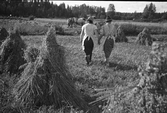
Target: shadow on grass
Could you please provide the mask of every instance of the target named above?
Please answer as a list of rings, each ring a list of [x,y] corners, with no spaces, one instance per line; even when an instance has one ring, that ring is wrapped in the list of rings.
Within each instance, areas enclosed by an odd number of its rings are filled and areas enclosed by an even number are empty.
[[[115,72],[117,70],[124,70],[122,71],[127,70],[137,70],[137,66],[133,65],[135,66],[133,66],[122,64],[118,64],[114,62],[110,62],[109,65],[110,68],[114,68]]]
[[[129,66],[131,65],[121,64],[119,64],[115,62],[109,62],[109,66],[108,67],[110,68],[114,68],[115,71],[122,70],[122,71],[129,70],[137,70],[137,66],[133,65]],[[104,61],[94,60],[93,65],[102,66],[106,66],[105,62]]]

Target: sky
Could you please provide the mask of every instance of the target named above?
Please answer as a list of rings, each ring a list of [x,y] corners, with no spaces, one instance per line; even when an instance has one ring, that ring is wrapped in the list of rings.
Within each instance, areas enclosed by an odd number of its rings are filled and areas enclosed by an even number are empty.
[[[84,4],[91,6],[100,6],[105,8],[107,12],[107,9],[109,5],[109,4],[113,4],[115,7],[116,12],[129,12],[127,13],[136,12],[134,11],[139,12],[143,12],[144,9],[146,5],[151,3],[152,2],[156,7],[156,12],[165,12],[163,11],[167,12],[167,0],[166,2],[150,1],[75,1],[77,0],[73,1],[62,1],[64,0],[60,1],[51,0],[49,0],[54,2],[52,3],[56,3],[58,5],[62,3],[65,3],[66,7],[67,5],[72,6],[73,6],[77,5],[75,6],[79,5],[77,6]]]

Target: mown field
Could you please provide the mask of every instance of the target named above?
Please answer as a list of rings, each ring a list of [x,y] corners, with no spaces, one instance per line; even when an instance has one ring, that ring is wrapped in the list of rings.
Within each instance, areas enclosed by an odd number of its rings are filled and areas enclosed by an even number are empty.
[[[150,22],[139,22],[129,21],[125,21],[113,20],[114,23],[122,23],[120,24],[129,23],[141,25],[148,26],[160,26],[164,27],[162,26],[167,27],[167,23],[165,22],[160,22],[162,23],[158,22],[160,23]],[[67,19],[48,19],[38,18],[35,20],[43,22],[49,22],[47,21],[51,22],[55,22],[66,23],[67,21]],[[94,22],[101,21],[105,21],[105,19],[95,19]]]
[[[137,83],[139,82],[139,78],[140,78],[137,71],[138,66],[140,65],[144,66],[144,64],[148,57],[151,48],[149,47],[137,45],[133,42],[133,38],[132,37],[131,42],[127,43],[116,43],[115,47],[110,57],[110,65],[111,66],[107,67],[103,64],[104,57],[104,53],[102,51],[102,45],[96,45],[94,49],[93,56],[93,65],[88,67],[86,65],[84,53],[81,48],[81,44],[79,40],[79,36],[57,36],[57,40],[59,44],[65,47],[65,53],[66,63],[68,67],[68,69],[72,75],[76,85],[76,88],[80,91],[85,95],[91,95],[95,94],[97,88],[98,89],[112,88],[114,92],[120,88],[123,89],[133,86]],[[42,40],[43,36],[24,36],[23,39],[27,44],[32,45],[36,45],[40,47]],[[85,99],[89,102],[91,102],[90,98],[85,97]],[[164,50],[167,52],[167,49]]]
[[[63,36],[57,35],[57,40],[59,44],[65,47],[66,55],[66,62],[68,66],[70,71],[76,80],[80,82],[82,84],[97,88],[104,87],[102,88],[109,87],[113,87],[117,82],[119,86],[120,85],[126,86],[133,81],[138,78],[137,75],[137,68],[139,64],[143,64],[146,60],[150,51],[151,48],[149,46],[145,46],[137,45],[134,42],[134,38],[132,37],[128,37],[131,42],[127,43],[116,43],[115,47],[110,57],[110,66],[106,67],[103,63],[104,58],[104,54],[102,50],[102,45],[97,45],[96,43],[93,53],[93,65],[88,67],[86,65],[84,53],[82,50],[80,41],[79,40],[79,36]],[[40,47],[42,40],[43,36],[22,36],[23,40],[29,45],[36,45]]]
[[[80,29],[82,27],[78,26],[77,28],[68,28],[67,30],[66,20],[64,19],[60,19],[56,20],[52,19],[37,19],[34,21],[38,21],[44,23],[57,23],[57,22],[62,25],[62,26],[66,32],[72,32],[79,31],[74,35],[58,35],[57,33],[56,39],[59,45],[62,45],[65,49],[65,56],[66,64],[70,73],[71,73],[77,89],[85,95],[89,95],[90,96],[96,93],[96,89],[111,88],[112,88],[114,92],[119,89],[124,89],[128,87],[132,86],[138,82],[139,82],[139,76],[137,70],[138,66],[140,65],[144,65],[144,64],[148,57],[151,47],[138,45],[134,42],[137,36],[127,36],[130,42],[126,43],[116,43],[114,48],[110,57],[110,63],[109,67],[105,66],[103,62],[104,58],[104,54],[102,50],[102,45],[97,45],[97,41],[95,42],[95,46],[92,59],[93,59],[93,65],[91,66],[87,66],[85,60],[85,55],[83,51],[82,50],[80,41],[79,37]],[[26,44],[32,46],[34,45],[40,48],[42,41],[45,36],[46,35],[21,35],[22,39],[24,40]],[[133,23],[131,24],[148,25],[162,27],[167,30],[167,24],[165,23],[152,23]],[[166,41],[167,35],[165,34],[155,34],[157,35],[152,35],[153,37],[158,38],[162,38]],[[88,103],[92,101],[91,99],[85,96],[85,99]],[[102,111],[98,110],[96,110],[100,113]],[[128,22],[120,22],[123,23],[130,23]],[[166,53],[167,52],[167,48],[165,48]],[[161,43],[165,43],[167,42],[163,42]]]

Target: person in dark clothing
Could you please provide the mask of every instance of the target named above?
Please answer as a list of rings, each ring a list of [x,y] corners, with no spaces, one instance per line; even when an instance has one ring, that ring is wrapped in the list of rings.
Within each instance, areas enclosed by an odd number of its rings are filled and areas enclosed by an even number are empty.
[[[100,45],[100,41],[103,36],[105,37],[103,38],[105,38],[103,43],[102,46],[103,44],[103,49],[105,56],[105,62],[108,67],[109,65],[109,58],[114,47],[115,43],[115,37],[117,33],[117,30],[114,24],[110,23],[112,22],[112,19],[108,16],[106,19],[106,25],[105,23],[102,27],[102,32],[98,40],[98,44]]]

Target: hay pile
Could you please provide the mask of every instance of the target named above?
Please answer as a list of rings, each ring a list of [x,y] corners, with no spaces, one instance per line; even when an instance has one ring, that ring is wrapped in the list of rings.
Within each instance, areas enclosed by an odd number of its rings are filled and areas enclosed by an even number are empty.
[[[5,28],[0,28],[0,46],[2,42],[6,39],[9,34]]]
[[[81,96],[76,90],[74,84],[72,80],[72,77],[66,69],[65,63],[64,52],[63,48],[59,45],[57,43],[55,35],[55,31],[52,27],[47,33],[46,37],[43,41],[42,46],[40,49],[39,55],[37,55],[36,60],[32,62],[29,62],[22,73],[21,78],[14,87],[13,93],[18,104],[24,107],[29,107],[27,106],[35,107],[44,105],[48,106],[53,105],[57,108],[59,108],[63,106],[64,105],[71,105],[75,107],[79,108],[85,111],[88,109],[87,103],[83,100]]]
[[[24,52],[24,58],[26,61],[26,63],[20,66],[19,69],[21,72],[23,71],[28,64],[29,63],[35,62],[36,59],[39,55],[39,49],[37,47],[33,46],[28,46]]]
[[[24,48],[25,50],[26,46],[24,42],[21,38],[17,30],[14,30],[9,32],[9,36],[5,39],[0,47],[0,72],[3,73],[15,74],[19,72],[19,69],[20,65],[24,64],[25,62],[24,57],[23,59],[24,52]]]
[[[151,36],[148,28],[144,28],[142,32],[139,33],[137,39],[136,38],[136,43],[141,44],[139,45],[144,45],[151,46],[153,42],[153,38]]]
[[[117,29],[117,31],[116,40],[114,41],[119,42],[128,42],[128,40],[124,33],[124,32],[121,26],[120,25]]]
[[[167,67],[167,57],[165,53],[164,54],[164,49],[163,45],[158,42],[154,42],[152,45],[152,50],[150,54],[150,56],[146,64],[146,66],[144,69],[140,68],[139,73],[141,79],[140,80],[136,88],[133,89],[134,92],[138,101],[138,105],[137,103],[140,112],[147,113],[147,112],[152,113],[166,113],[167,111]]]
[[[35,62],[36,58],[38,57],[39,53],[40,52],[38,48],[34,46],[28,46],[26,50],[24,52],[24,58],[25,58],[27,62]]]

